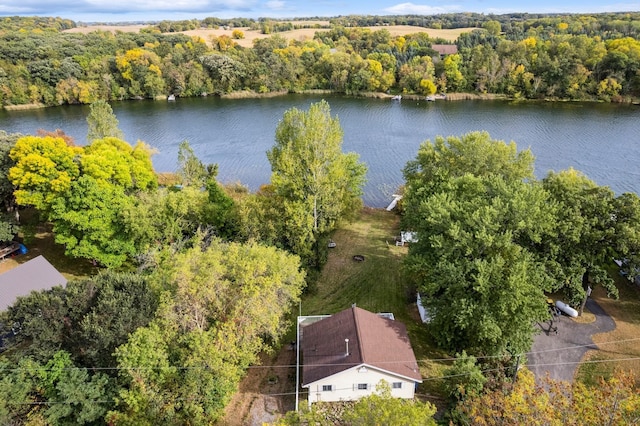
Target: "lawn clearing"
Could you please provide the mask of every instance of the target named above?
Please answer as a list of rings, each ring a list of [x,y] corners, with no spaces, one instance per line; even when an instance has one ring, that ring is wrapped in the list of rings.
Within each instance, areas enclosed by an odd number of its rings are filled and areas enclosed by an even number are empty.
[[[620,293],[619,300],[608,298],[604,290],[599,286],[593,291],[592,296],[597,302],[614,320],[616,324],[616,329],[610,332],[597,334],[593,336],[594,343],[598,344],[600,349],[596,351],[591,351],[586,354],[576,374],[577,379],[585,383],[596,385],[599,377],[609,378],[616,369],[635,372],[640,371],[640,289],[636,286],[617,274],[617,270],[611,271]],[[640,384],[640,377],[636,377],[638,381]]]
[[[393,312],[399,319],[408,320],[407,306],[409,297],[402,271],[402,260],[407,251],[407,247],[395,247],[394,235],[399,235],[399,216],[382,210],[364,208],[356,221],[337,230],[332,237],[336,244],[335,248],[330,249],[329,258],[318,280],[314,294],[305,297],[302,304],[302,315],[332,314],[350,307],[354,303],[359,307],[374,312]],[[364,256],[364,261],[356,261],[352,258],[356,255]]]

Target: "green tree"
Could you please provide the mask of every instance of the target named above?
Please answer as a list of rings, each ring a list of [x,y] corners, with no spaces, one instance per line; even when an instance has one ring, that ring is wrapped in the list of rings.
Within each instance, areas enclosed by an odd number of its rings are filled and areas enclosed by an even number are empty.
[[[460,354],[456,354],[456,358],[452,366],[444,371],[444,376],[447,376],[445,387],[447,393],[455,402],[462,401],[466,398],[481,395],[484,385],[487,381],[475,357],[467,355],[465,351]]]
[[[93,260],[104,266],[116,267],[121,265],[136,253],[134,242],[126,230],[120,217],[121,212],[132,202],[131,197],[127,195],[122,187],[98,180],[88,175],[84,175],[72,183],[69,192],[63,196],[56,198],[52,206],[49,218],[54,224],[53,228],[56,243],[65,245],[65,253],[71,257]]]
[[[76,368],[67,352],[59,351],[47,362],[42,364],[27,358],[22,358],[16,363],[10,363],[0,358],[0,421],[4,424],[19,424],[27,420],[36,424],[94,424],[102,420],[112,403],[114,384],[107,376],[99,372],[90,375],[87,369]]]
[[[10,154],[16,165],[10,169],[9,177],[16,187],[15,195],[18,205],[34,205],[49,220],[53,222],[56,241],[66,245],[67,255],[99,261],[102,265],[117,266],[135,254],[134,243],[124,227],[121,214],[127,205],[133,202],[131,194],[137,191],[145,191],[157,187],[157,179],[152,166],[149,147],[140,142],[133,148],[124,141],[111,137],[95,140],[88,147],[69,147],[62,138],[47,137],[21,137]]]
[[[200,189],[192,187],[186,187],[178,191],[172,191],[164,188],[154,191],[144,192],[136,194],[132,203],[122,207],[120,218],[136,247],[135,251],[141,261],[145,253],[159,249],[166,245],[177,244],[194,237],[199,229],[206,229],[208,218],[208,194]]]
[[[120,139],[124,139],[124,134],[119,128],[119,123],[110,105],[105,100],[98,100],[90,104],[90,112],[87,117],[88,131],[87,139],[90,144],[97,139],[102,139],[107,137],[111,137]]]
[[[496,36],[500,35],[500,34],[502,30],[500,22],[495,20],[489,20],[483,24],[483,28],[488,31],[490,35]]]
[[[177,173],[180,177],[183,185],[188,186],[193,186],[197,188],[201,188],[204,186],[208,174],[206,166],[201,162],[195,154],[188,141],[186,140],[180,143],[178,153],[178,169]]]
[[[20,333],[10,341],[17,345],[15,350],[22,356],[29,356],[40,362],[47,362],[59,349],[69,353],[76,364],[85,367],[115,367],[116,361],[113,355],[115,348],[125,343],[129,335],[139,327],[146,326],[154,316],[158,303],[156,295],[149,286],[146,277],[139,274],[105,271],[89,279],[70,281],[66,287],[56,287],[49,290],[33,293],[20,299],[3,313],[1,333],[7,333],[14,324],[20,324]]]
[[[334,229],[338,221],[354,213],[361,205],[360,195],[366,172],[366,165],[359,163],[356,153],[343,154],[341,150],[342,140],[342,131],[338,119],[331,117],[329,104],[325,101],[311,105],[308,113],[295,108],[288,110],[276,130],[276,144],[267,154],[272,170],[271,183],[275,193],[283,200],[282,217],[285,231],[284,240],[287,247],[310,262],[311,267],[320,267],[320,245],[322,245],[322,236]]]
[[[526,151],[517,154],[515,145],[491,140],[486,133],[473,133],[461,138],[437,139],[435,145],[428,141],[421,146],[416,160],[409,163],[404,171],[407,182],[404,201],[406,226],[417,232],[419,241],[411,246],[406,265],[423,297],[422,301],[432,317],[430,329],[440,346],[457,351],[466,350],[470,353],[497,354],[526,352],[530,346],[534,332],[533,323],[548,316],[543,290],[551,286],[550,281],[538,259],[526,248],[539,243],[552,229],[554,216],[547,207],[548,197],[540,185],[531,184],[526,180],[532,175],[532,156]]]
[[[267,350],[272,342],[277,342],[287,328],[284,320],[292,303],[298,300],[304,281],[304,275],[299,268],[299,258],[273,248],[252,244],[223,243],[214,239],[207,248],[199,245],[180,253],[167,250],[160,255],[152,277],[155,286],[163,291],[157,317],[148,327],[138,329],[126,344],[116,350],[123,381],[129,385],[120,392],[119,406],[107,416],[107,422],[141,424],[204,424],[213,422],[220,417],[247,366],[257,361],[258,351]]]
[[[232,240],[238,235],[240,219],[237,205],[234,201],[225,191],[221,184],[217,182],[212,175],[207,180],[206,186],[209,204],[207,207],[207,224],[213,227],[216,235],[227,240]]]
[[[433,417],[437,408],[428,402],[422,402],[415,400],[405,400],[397,398],[391,396],[391,390],[389,385],[386,381],[382,381],[376,385],[376,393],[360,399],[355,404],[352,410],[347,410],[344,416],[344,421],[352,425],[370,425],[374,424],[383,425],[434,426],[437,424]]]
[[[573,169],[550,174],[542,180],[544,187],[550,195],[552,201],[558,205],[556,220],[557,227],[553,236],[546,238],[541,246],[544,256],[548,263],[548,267],[572,304],[582,313],[589,291],[589,287],[596,284],[601,284],[609,294],[617,297],[617,289],[606,271],[606,266],[616,254],[615,249],[617,245],[615,196],[611,188],[598,186],[581,173]]]
[[[619,259],[626,259],[623,265],[623,270],[629,280],[633,280],[640,270],[640,197],[634,193],[624,193],[617,197],[614,203],[615,209],[616,244],[615,249]]]
[[[542,264],[525,248],[532,243],[539,243],[552,225],[553,217],[546,208],[547,196],[540,186],[532,185],[519,181],[507,182],[500,175],[484,178],[467,175],[452,180],[445,190],[426,199],[416,212],[414,230],[418,232],[419,242],[411,245],[406,264],[422,296],[422,302],[432,317],[430,329],[439,344],[446,349],[459,351],[465,349],[470,353],[498,355],[509,351],[513,353],[526,352],[530,347],[535,331],[533,324],[549,317],[543,291],[551,286]]]
[[[480,177],[487,177],[499,173],[506,181],[521,180],[530,180],[534,179],[533,168],[534,157],[529,149],[518,152],[515,142],[505,143],[501,141],[492,140],[488,132],[472,132],[459,137],[452,136],[445,138],[438,135],[434,142],[428,141],[421,144],[415,160],[408,161],[404,171],[408,193],[403,202],[407,209],[417,208],[424,199],[440,191],[449,180],[469,174]],[[408,214],[406,220],[411,221],[412,214]]]

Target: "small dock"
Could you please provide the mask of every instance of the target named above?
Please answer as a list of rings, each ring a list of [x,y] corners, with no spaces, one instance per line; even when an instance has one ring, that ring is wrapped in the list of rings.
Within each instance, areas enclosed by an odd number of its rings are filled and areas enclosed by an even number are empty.
[[[401,200],[403,195],[393,194],[394,199],[391,202],[387,207],[386,210],[389,211],[393,210],[397,204],[399,200]]]

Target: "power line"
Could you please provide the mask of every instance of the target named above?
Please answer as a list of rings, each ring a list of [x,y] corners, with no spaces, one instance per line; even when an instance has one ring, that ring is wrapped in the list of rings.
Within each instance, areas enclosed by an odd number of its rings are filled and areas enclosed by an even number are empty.
[[[68,400],[64,401],[6,401],[7,404],[14,405],[45,405],[90,403],[95,404],[111,404],[115,401],[107,400]],[[640,357],[631,357],[629,358],[621,358],[601,360],[593,360],[574,362],[548,363],[542,364],[527,364],[526,367],[554,366],[565,365],[573,365],[583,363],[600,363],[626,361],[640,360]],[[422,378],[423,381],[442,380],[451,378],[467,376],[473,373],[460,373],[455,374]],[[259,393],[263,396],[286,396],[295,395],[295,391],[290,392],[268,393]],[[510,366],[480,370],[483,373],[512,369]],[[193,400],[193,398],[177,398],[170,400],[176,402]],[[353,388],[351,387],[347,388],[341,388],[333,389],[333,391],[348,390]],[[307,394],[312,391],[304,389],[297,393]]]

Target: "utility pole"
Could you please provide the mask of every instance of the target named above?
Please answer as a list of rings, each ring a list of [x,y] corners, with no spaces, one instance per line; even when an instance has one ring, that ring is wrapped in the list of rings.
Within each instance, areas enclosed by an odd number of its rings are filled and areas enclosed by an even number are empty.
[[[515,371],[513,377],[513,383],[515,383],[516,382],[519,369],[520,365],[521,358],[522,354],[518,354],[516,357],[516,362]]]

